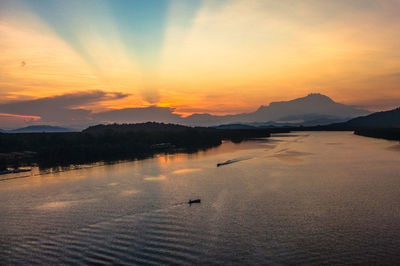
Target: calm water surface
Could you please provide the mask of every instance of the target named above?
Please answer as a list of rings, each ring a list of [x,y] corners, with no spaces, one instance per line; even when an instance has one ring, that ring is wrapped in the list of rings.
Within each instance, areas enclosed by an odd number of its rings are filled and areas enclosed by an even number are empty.
[[[18,176],[0,177],[0,264],[236,264],[268,264],[272,265],[303,264],[394,264],[400,260],[400,143],[356,136],[348,132],[302,132],[274,136],[268,139],[233,144],[228,142],[217,148],[194,154],[163,155],[145,160],[11,179]],[[238,158],[235,163],[216,168],[216,163]],[[188,205],[183,202],[201,197],[201,204]]]

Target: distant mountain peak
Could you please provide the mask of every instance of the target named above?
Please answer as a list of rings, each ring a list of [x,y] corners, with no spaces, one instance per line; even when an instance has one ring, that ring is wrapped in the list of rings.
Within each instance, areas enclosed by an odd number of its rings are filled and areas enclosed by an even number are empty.
[[[331,99],[329,97],[323,94],[317,92],[314,92],[310,93],[306,96],[304,97],[316,97],[327,98]]]
[[[284,101],[272,102],[268,105],[267,106],[263,105],[258,108],[258,110],[261,110],[265,108],[271,107],[275,107],[280,105],[295,104],[317,105],[324,104],[335,104],[336,102],[334,101],[329,97],[320,93],[311,93],[306,96],[287,101]]]
[[[311,93],[307,95],[307,96],[294,99],[287,102],[299,103],[312,105],[329,104],[335,104],[336,102],[334,101],[329,97],[320,93]]]
[[[320,93],[312,93],[308,94],[305,98],[304,96],[304,99],[308,99],[317,100],[323,102],[333,102],[331,103],[335,102],[329,97]]]
[[[33,125],[29,126],[12,130],[11,130],[7,132],[14,133],[32,133],[51,132],[70,132],[75,131],[75,130],[67,128],[55,126],[47,125]]]

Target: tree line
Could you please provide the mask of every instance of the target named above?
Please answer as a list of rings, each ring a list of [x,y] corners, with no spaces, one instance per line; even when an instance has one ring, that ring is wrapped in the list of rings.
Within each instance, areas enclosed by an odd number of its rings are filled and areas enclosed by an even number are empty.
[[[189,127],[178,125],[150,122],[138,124],[123,124],[101,125],[90,127],[81,132],[59,133],[20,133],[16,134],[0,133],[0,169],[37,164],[42,167],[64,165],[89,163],[101,161],[108,161],[145,158],[158,153],[171,153],[179,151],[186,152],[195,152],[199,150],[217,146],[221,144],[223,140],[230,140],[236,142],[251,138],[266,137],[270,136],[270,132],[266,129],[246,129],[228,130],[200,127]]]

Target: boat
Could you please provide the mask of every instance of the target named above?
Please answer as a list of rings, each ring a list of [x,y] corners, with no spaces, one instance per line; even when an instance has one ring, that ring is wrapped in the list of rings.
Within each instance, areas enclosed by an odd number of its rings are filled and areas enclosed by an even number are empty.
[[[233,159],[235,160],[228,160],[224,162],[220,163],[217,163],[217,167],[218,167],[229,164],[239,161],[237,160]]]
[[[201,203],[201,200],[200,199],[197,199],[193,200],[189,200],[188,203],[190,205],[194,203]]]

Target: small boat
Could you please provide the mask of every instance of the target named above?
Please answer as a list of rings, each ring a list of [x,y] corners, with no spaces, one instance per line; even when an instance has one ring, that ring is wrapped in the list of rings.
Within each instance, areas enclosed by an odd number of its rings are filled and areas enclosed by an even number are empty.
[[[200,199],[197,199],[193,200],[189,200],[188,203],[190,205],[194,203],[201,203],[201,200]]]
[[[229,164],[237,162],[239,160],[234,160],[236,159],[232,160],[228,160],[224,162],[220,163],[217,163],[217,167],[218,167]]]

